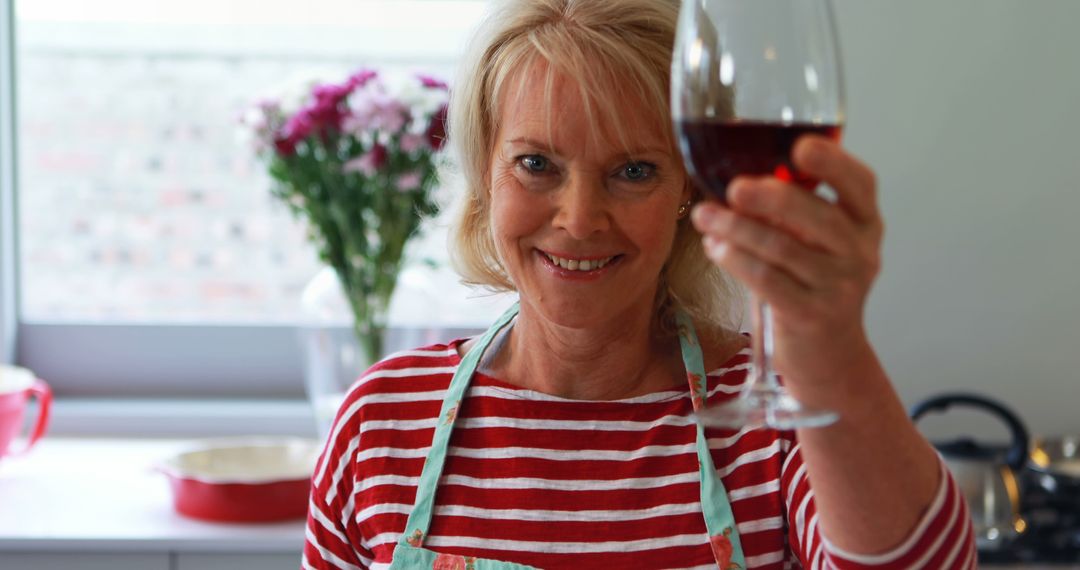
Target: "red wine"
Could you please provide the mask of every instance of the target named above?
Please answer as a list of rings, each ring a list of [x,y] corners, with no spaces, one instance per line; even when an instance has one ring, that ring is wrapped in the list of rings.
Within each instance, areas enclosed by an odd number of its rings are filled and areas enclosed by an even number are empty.
[[[812,191],[820,182],[798,172],[791,163],[791,151],[798,138],[805,134],[817,134],[839,141],[842,130],[841,126],[798,123],[788,124],[758,121],[679,121],[679,135],[684,155],[691,157],[686,166],[699,187],[725,202],[727,185],[738,175],[772,175],[783,180],[795,183]]]

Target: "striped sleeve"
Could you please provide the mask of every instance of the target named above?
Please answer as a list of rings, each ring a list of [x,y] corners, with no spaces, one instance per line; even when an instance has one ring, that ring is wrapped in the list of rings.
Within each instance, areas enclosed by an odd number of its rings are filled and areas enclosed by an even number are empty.
[[[814,498],[798,444],[784,463],[781,479],[781,491],[785,499],[790,523],[789,540],[793,550],[806,568],[813,570],[822,569],[852,570],[875,569],[921,569],[966,570],[977,568],[975,545],[972,523],[965,501],[951,473],[940,462],[941,482],[932,503],[906,540],[890,552],[871,556],[849,553],[832,544],[820,531]]]
[[[362,379],[351,390],[338,411],[323,451],[319,458],[313,475],[301,569],[306,570],[357,570],[371,567],[374,556],[355,539],[359,536],[352,514],[355,509],[355,461],[360,442],[358,415],[362,399]]]
[[[308,515],[302,564],[303,570],[356,570],[370,568],[371,560],[370,555],[366,556],[353,547],[346,533],[344,526],[333,518],[325,504],[313,493]]]

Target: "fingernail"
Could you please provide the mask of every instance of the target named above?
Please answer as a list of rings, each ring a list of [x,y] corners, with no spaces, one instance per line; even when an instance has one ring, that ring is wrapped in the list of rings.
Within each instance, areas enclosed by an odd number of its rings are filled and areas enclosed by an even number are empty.
[[[698,227],[709,227],[716,219],[716,212],[711,208],[704,204],[700,204],[695,207],[691,213],[693,220]]]
[[[738,178],[730,184],[728,188],[728,197],[729,201],[735,202],[743,206],[752,206],[755,198],[755,193],[753,192],[754,182],[744,178]]]
[[[723,257],[727,253],[729,246],[727,242],[710,235],[704,238],[706,247],[711,253],[713,257]]]

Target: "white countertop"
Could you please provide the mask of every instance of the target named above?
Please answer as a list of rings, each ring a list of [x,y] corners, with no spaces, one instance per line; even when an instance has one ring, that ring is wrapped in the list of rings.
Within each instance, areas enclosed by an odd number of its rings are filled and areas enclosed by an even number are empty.
[[[0,458],[0,550],[105,551],[292,552],[299,553],[303,545],[304,521],[252,525],[207,523],[183,517],[174,512],[167,478],[152,469],[156,462],[190,445],[191,441],[169,440],[96,439],[46,438],[26,456]]]
[[[152,469],[156,462],[193,444],[191,440],[137,439],[85,439],[46,437],[28,456],[0,458],[0,551],[139,552],[214,552],[299,553],[303,545],[304,521],[263,525],[248,525],[208,523],[182,517],[173,510],[167,478]],[[1069,566],[1026,566],[1026,570],[1066,570]],[[1003,569],[1021,566],[995,566]]]

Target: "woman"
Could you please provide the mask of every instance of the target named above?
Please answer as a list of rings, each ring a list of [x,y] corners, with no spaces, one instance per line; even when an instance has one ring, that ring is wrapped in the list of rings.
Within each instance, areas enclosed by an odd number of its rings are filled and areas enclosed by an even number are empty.
[[[458,152],[468,189],[451,246],[466,282],[518,293],[521,302],[483,336],[391,355],[364,374],[343,404],[314,477],[304,568],[782,568],[789,562],[809,567],[974,568],[974,546],[966,507],[932,447],[915,431],[865,335],[862,311],[877,264],[882,231],[872,173],[833,142],[808,136],[794,151],[796,166],[833,186],[839,198],[830,203],[773,178],[738,178],[729,189],[730,207],[698,201],[674,145],[666,95],[678,2],[650,0],[521,0],[502,4],[487,21],[466,61],[452,98],[450,140]],[[808,405],[836,410],[841,420],[831,427],[797,431],[696,429],[688,375],[706,375],[708,406],[733,398],[746,378],[748,342],[729,325],[726,271],[774,306],[778,367],[794,395]]]

